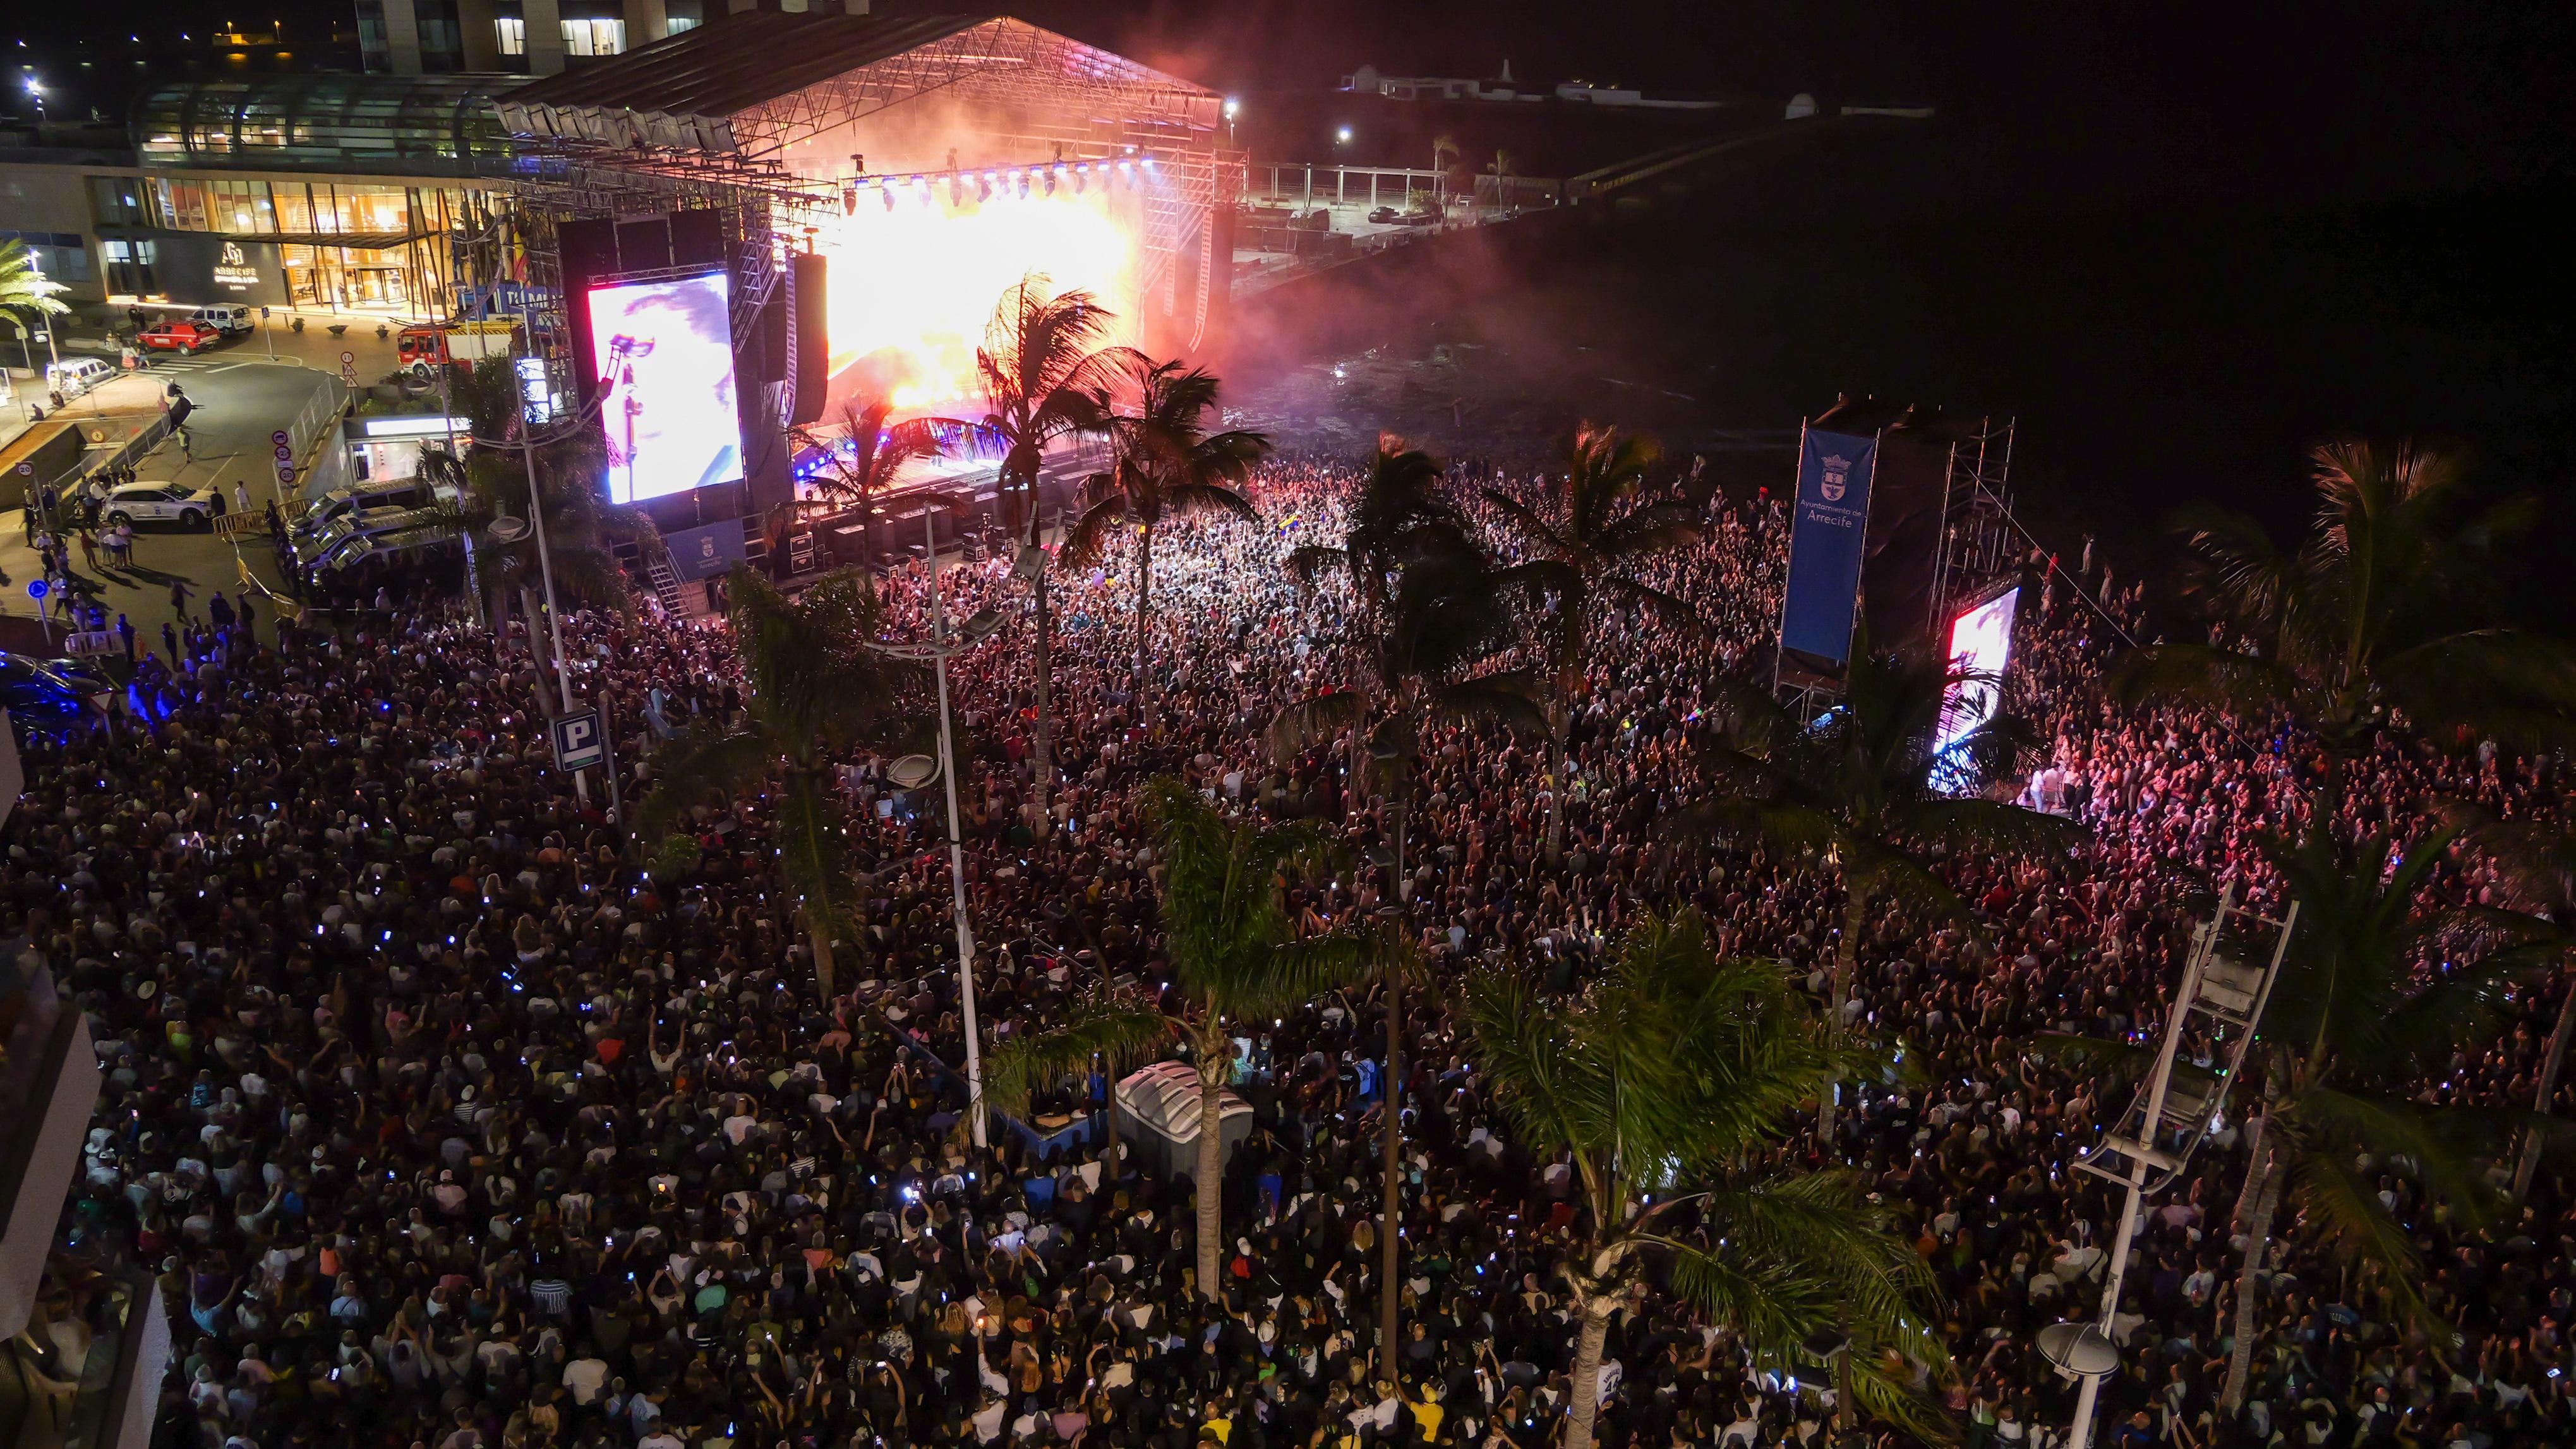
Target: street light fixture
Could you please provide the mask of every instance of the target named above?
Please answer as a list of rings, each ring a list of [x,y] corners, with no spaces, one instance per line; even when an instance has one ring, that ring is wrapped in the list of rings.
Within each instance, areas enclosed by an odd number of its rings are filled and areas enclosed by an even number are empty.
[[[974,981],[974,938],[966,902],[947,670],[948,659],[976,646],[1001,626],[1003,617],[987,606],[952,628],[939,597],[935,515],[926,499],[923,514],[932,640],[925,644],[900,644],[871,640],[860,641],[866,648],[892,657],[933,662],[939,718],[939,754],[935,763],[918,756],[901,757],[889,771],[889,778],[904,789],[918,788],[936,777],[944,783],[952,888],[952,912],[959,953],[959,977],[969,1098],[968,1113],[973,1142],[979,1149],[989,1145],[984,1111],[980,1040]]]

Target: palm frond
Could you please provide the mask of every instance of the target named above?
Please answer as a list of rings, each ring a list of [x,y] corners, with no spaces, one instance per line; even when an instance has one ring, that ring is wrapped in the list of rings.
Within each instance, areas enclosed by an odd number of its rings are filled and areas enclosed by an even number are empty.
[[[1366,722],[1373,711],[1367,698],[1356,690],[1342,689],[1311,696],[1283,707],[1271,722],[1268,734],[1270,755],[1274,761],[1288,762],[1302,753]]]
[[[2294,707],[2302,698],[2302,685],[2296,673],[2278,662],[2206,645],[2168,642],[2126,655],[2111,669],[2108,682],[2115,698],[2130,706],[2160,702],[2197,704],[2233,713],[2258,715],[2269,710]]]
[[[1036,1088],[1065,1076],[1088,1073],[1096,1058],[1106,1063],[1113,1080],[1131,1066],[1159,1053],[1173,1038],[1171,1021],[1138,995],[1098,986],[1069,1003],[1060,1022],[1045,1030],[1005,1041],[984,1058],[985,1098],[1006,1115],[1025,1118],[1030,1097]]]
[[[651,762],[654,787],[639,807],[639,825],[649,833],[659,834],[692,805],[744,793],[757,786],[768,774],[778,757],[776,742],[760,730],[726,733],[703,726],[664,744]]]

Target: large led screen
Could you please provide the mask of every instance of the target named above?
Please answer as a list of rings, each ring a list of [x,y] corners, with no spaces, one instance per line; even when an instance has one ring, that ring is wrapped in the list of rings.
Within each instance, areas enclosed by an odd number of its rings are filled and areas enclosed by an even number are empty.
[[[1979,677],[1952,685],[1945,699],[1936,737],[1936,751],[1946,751],[1994,714],[2009,654],[2018,596],[2017,587],[1959,616],[1953,623],[1947,654],[1954,666]]]
[[[726,277],[716,273],[673,280],[605,285],[589,290],[586,301],[593,348],[603,382],[600,419],[607,445],[610,495],[618,503],[634,503],[742,479],[743,465]]]

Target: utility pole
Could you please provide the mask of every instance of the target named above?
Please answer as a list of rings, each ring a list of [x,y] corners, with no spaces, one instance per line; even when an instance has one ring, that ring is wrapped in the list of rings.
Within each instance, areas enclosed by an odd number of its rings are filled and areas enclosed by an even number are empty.
[[[2223,892],[2212,918],[2195,929],[2186,967],[2171,1003],[2156,1064],[2128,1113],[2075,1168],[2125,1187],[2124,1204],[2097,1311],[2090,1321],[2053,1324],[2037,1335],[2041,1354],[2082,1385],[2066,1449],[2087,1449],[2101,1381],[2119,1368],[2119,1350],[2112,1336],[2132,1242],[2145,1200],[2176,1182],[2221,1111],[2241,1069],[2295,928],[2297,903],[2278,921],[2236,905],[2233,882]],[[2187,1023],[2195,1016],[2216,1035],[2226,1035],[2223,1069],[2175,1078],[2176,1061]],[[2259,967],[2219,955],[2230,918],[2276,929],[2268,962]]]
[[[987,608],[964,622],[952,644],[939,594],[934,508],[926,498],[923,512],[932,640],[928,645],[898,645],[863,639],[863,646],[888,656],[933,662],[939,720],[939,754],[935,768],[944,783],[952,890],[952,912],[959,956],[959,977],[972,1140],[979,1149],[989,1145],[985,1118],[979,1026],[974,971],[975,944],[966,895],[947,669],[947,659],[978,644],[1002,623],[999,615]],[[927,777],[917,773],[896,782],[908,790],[927,783]],[[908,756],[896,762],[898,770],[920,756]]]
[[[951,869],[954,926],[958,944],[961,1002],[969,1096],[968,1113],[973,1142],[979,1149],[988,1145],[984,1110],[974,966],[974,938],[967,910],[948,680],[946,623],[940,598],[934,512],[925,505],[925,559],[928,575],[928,603],[933,632],[934,666],[940,725],[940,767],[944,784]]]
[[[556,596],[534,455],[535,421],[523,389],[520,417],[521,449],[529,492],[530,516],[540,561],[540,571],[563,712],[569,713],[575,708],[562,638],[561,613]],[[578,798],[586,804],[589,798],[585,771],[575,771],[574,778]]]

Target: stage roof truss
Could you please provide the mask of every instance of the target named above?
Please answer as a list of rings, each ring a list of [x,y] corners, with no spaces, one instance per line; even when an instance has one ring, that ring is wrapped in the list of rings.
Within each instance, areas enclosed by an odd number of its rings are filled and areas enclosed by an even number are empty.
[[[923,17],[913,20],[757,12],[675,35],[607,64],[541,80],[497,98],[505,127],[543,148],[614,150],[778,160],[794,147],[897,106],[932,96],[951,95],[976,109],[1015,116],[1016,124],[979,129],[1021,131],[1051,144],[1099,143],[1191,150],[1211,145],[1222,116],[1216,93],[1112,53],[1014,18]]]

